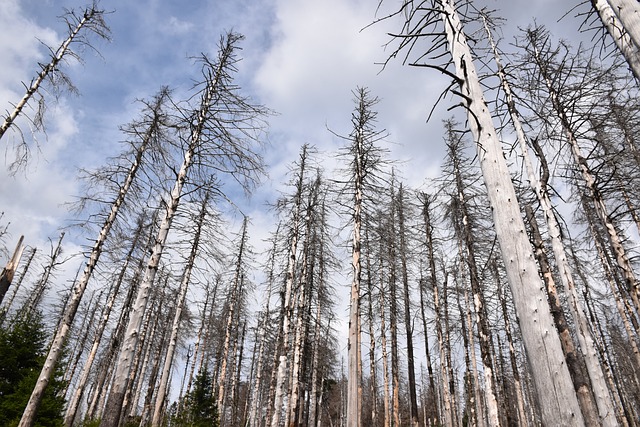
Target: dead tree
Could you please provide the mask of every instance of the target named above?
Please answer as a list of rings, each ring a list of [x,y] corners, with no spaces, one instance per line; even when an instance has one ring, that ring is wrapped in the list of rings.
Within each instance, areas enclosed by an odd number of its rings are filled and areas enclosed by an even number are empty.
[[[416,44],[417,38],[431,38],[433,42],[426,52],[417,52],[418,60],[414,65],[437,69],[452,79],[450,90],[461,98],[460,105],[467,111],[468,123],[476,144],[482,172],[492,210],[495,229],[502,254],[521,327],[524,342],[541,407],[543,422],[547,424],[582,425],[583,419],[562,352],[559,339],[543,291],[531,245],[527,238],[518,200],[490,112],[486,102],[474,63],[475,56],[469,47],[457,6],[453,0],[423,0],[418,3],[405,1],[397,12],[392,15],[404,16],[403,30],[397,35],[400,45],[396,52],[423,44]],[[432,62],[447,55],[448,60],[443,67]]]

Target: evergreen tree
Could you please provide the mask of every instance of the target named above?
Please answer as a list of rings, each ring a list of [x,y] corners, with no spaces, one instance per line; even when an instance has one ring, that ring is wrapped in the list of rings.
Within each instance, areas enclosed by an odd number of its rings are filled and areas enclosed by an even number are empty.
[[[212,376],[205,365],[198,373],[195,380],[193,389],[183,397],[182,407],[184,408],[171,425],[178,427],[184,426],[197,427],[219,427],[219,421],[218,411],[213,394],[213,385]]]
[[[47,336],[41,314],[35,311],[31,316],[19,320],[9,328],[0,329],[0,396],[0,426],[14,426],[18,423],[38,378],[39,373],[45,360],[46,352]],[[59,366],[54,372],[50,385],[44,395],[35,420],[35,427],[53,427],[62,425],[65,400],[63,395],[64,385],[62,378],[62,371]]]

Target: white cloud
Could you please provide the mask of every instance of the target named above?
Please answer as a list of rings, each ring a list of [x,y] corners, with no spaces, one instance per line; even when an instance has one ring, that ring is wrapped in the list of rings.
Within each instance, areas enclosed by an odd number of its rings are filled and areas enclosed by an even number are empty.
[[[176,35],[183,35],[193,30],[194,24],[190,22],[180,20],[180,19],[174,16],[170,16],[167,28],[171,34]]]

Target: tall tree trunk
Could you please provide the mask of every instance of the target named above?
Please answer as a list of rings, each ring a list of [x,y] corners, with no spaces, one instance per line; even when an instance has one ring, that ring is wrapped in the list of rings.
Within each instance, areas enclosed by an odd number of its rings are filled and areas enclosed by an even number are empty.
[[[435,197],[426,193],[420,193],[421,210],[424,226],[425,244],[427,251],[427,259],[429,267],[429,274],[428,279],[431,289],[434,308],[436,336],[438,343],[438,352],[440,356],[440,372],[442,384],[442,398],[444,406],[444,425],[448,427],[452,427],[453,423],[453,419],[451,401],[449,393],[448,371],[444,337],[442,325],[442,311],[439,294],[435,257],[434,238],[433,234],[435,227],[432,218],[432,211]]]
[[[17,244],[12,256],[5,267],[0,275],[0,304],[2,303],[3,299],[11,284],[16,270],[20,261],[24,249],[23,242],[24,236],[21,236]]]
[[[68,404],[64,422],[67,427],[71,427],[73,423],[80,405],[83,394],[90,376],[93,364],[96,357],[101,340],[107,325],[121,285],[125,278],[125,274],[132,259],[133,253],[137,246],[138,241],[143,231],[144,226],[143,217],[140,216],[137,229],[122,267],[117,278],[109,292],[109,296],[104,306],[101,318],[96,328],[94,335],[93,341],[73,395]],[[150,242],[146,242],[148,247]],[[152,237],[150,232],[149,238]]]
[[[483,92],[472,60],[473,56],[466,42],[466,37],[453,0],[443,0],[435,4],[443,20],[448,44],[464,104],[468,112],[468,122],[477,144],[478,155],[492,209],[495,227],[521,327],[524,343],[542,410],[543,422],[547,424],[581,425],[583,420],[568,370],[565,364],[558,335],[554,327],[549,307],[545,300],[531,246],[526,235],[524,223],[519,210],[518,201],[489,109],[483,97]]]
[[[374,292],[373,275],[371,263],[371,256],[365,257],[366,267],[367,303],[367,318],[369,337],[369,393],[371,397],[371,426],[378,426],[378,392],[376,346],[376,338],[374,320],[374,300],[373,296]],[[364,243],[366,252],[371,254],[371,244],[369,238],[369,227],[366,226]]]
[[[410,308],[409,276],[407,262],[407,257],[409,250],[406,240],[406,230],[404,206],[405,202],[404,188],[400,183],[397,200],[399,236],[400,238],[399,247],[401,263],[403,289],[404,307],[404,318],[407,346],[407,356],[408,382],[410,402],[411,418],[411,426],[418,427],[419,423],[419,414],[418,412],[414,358],[412,322]]]
[[[562,349],[585,420],[590,426],[597,422],[597,408],[589,384],[588,374],[584,371],[581,355],[576,348],[561,303],[543,242],[533,210],[527,203],[525,210],[531,230],[535,252],[543,279],[546,285],[549,306],[554,319],[555,327],[558,332],[561,341]]]
[[[473,327],[472,312],[467,288],[463,288],[456,284],[455,291],[457,306],[460,317],[460,323],[464,349],[465,353],[465,364],[466,370],[465,374],[466,392],[468,405],[466,405],[469,412],[471,424],[480,427],[484,427],[485,423],[484,410],[481,386],[478,373],[475,343]],[[463,307],[460,301],[460,293],[464,293],[465,306]]]
[[[39,89],[42,83],[45,79],[50,78],[52,74],[58,71],[58,65],[68,53],[72,56],[76,55],[69,50],[71,43],[78,38],[84,28],[89,28],[89,30],[97,33],[104,38],[108,38],[108,30],[103,21],[104,11],[97,10],[95,2],[93,6],[84,10],[81,19],[78,15],[75,27],[71,27],[71,18],[77,18],[73,12],[67,21],[69,27],[69,32],[67,37],[53,53],[49,62],[45,65],[41,65],[41,70],[28,86],[25,86],[27,90],[22,98],[14,107],[13,111],[4,119],[0,129],[0,141],[6,132],[13,124],[31,98]]]
[[[396,234],[395,213],[393,206],[396,198],[395,189],[391,188],[391,215],[385,220],[389,222],[385,226],[386,232],[384,236],[387,254],[387,261],[389,265],[389,271],[388,288],[384,291],[389,293],[389,325],[391,354],[392,406],[392,427],[398,427],[401,425],[400,418],[400,378],[398,348],[398,323],[397,284],[397,269],[396,265],[397,253],[395,238]]]
[[[288,252],[287,270],[284,297],[282,304],[282,323],[280,333],[281,346],[277,360],[275,396],[271,421],[271,427],[279,427],[282,410],[282,405],[284,394],[284,386],[288,361],[289,345],[291,323],[293,319],[293,300],[297,254],[298,250],[300,220],[302,205],[303,184],[305,179],[307,156],[307,147],[305,144],[300,155],[300,160],[299,169],[295,186],[293,213],[291,221],[291,233],[289,237],[290,241]]]
[[[4,322],[9,311],[21,286],[34,258],[38,248],[32,248],[31,253],[24,266],[22,270],[20,277],[14,286],[10,297],[0,309],[0,327],[3,326]]]
[[[240,240],[240,244],[236,261],[236,269],[234,275],[233,282],[228,294],[228,307],[227,318],[225,324],[225,330],[223,348],[220,357],[221,366],[217,380],[218,389],[217,390],[216,399],[218,411],[222,420],[228,419],[225,416],[225,403],[227,379],[226,377],[227,373],[233,329],[237,330],[238,323],[234,324],[239,316],[241,308],[244,283],[244,278],[243,265],[245,261],[245,253],[247,241],[247,232],[248,218],[244,216]]]
[[[277,238],[279,235],[280,225],[279,223],[273,240],[273,244],[269,258],[269,267],[267,285],[267,294],[265,298],[264,308],[258,328],[258,335],[257,339],[259,346],[254,387],[252,389],[250,410],[249,411],[249,426],[254,427],[258,427],[260,424],[258,420],[258,413],[263,403],[260,393],[261,393],[264,361],[266,348],[266,335],[268,323],[270,320],[270,303],[273,286],[275,282],[275,260],[277,248]]]
[[[70,300],[65,309],[60,326],[57,330],[51,347],[36,386],[33,391],[19,427],[29,427],[33,425],[35,414],[51,377],[54,368],[61,355],[63,344],[71,327],[80,303],[93,272],[97,264],[108,236],[140,167],[143,155],[160,126],[161,107],[169,93],[164,89],[155,99],[152,108],[153,119],[141,141],[126,177],[113,203],[91,251],[81,279],[74,286]]]
[[[62,232],[55,248],[52,247],[48,264],[45,266],[42,274],[32,293],[21,310],[20,316],[25,317],[30,316],[38,307],[49,285],[49,280],[53,271],[58,264],[58,259],[62,250],[62,241],[66,232]],[[44,377],[41,373],[22,418],[26,417],[25,422],[28,423],[24,427],[31,426],[41,399],[49,379],[49,377]],[[63,343],[57,343],[54,338],[54,342],[51,348],[59,346],[61,347]],[[53,366],[49,366],[46,361],[43,370],[47,368],[53,370]]]
[[[215,95],[218,90],[218,84],[222,78],[221,73],[228,65],[234,50],[232,37],[227,37],[220,51],[220,59],[215,69],[209,70],[206,87],[203,91],[195,122],[191,124],[191,133],[181,166],[176,176],[176,180],[165,208],[164,216],[159,227],[155,244],[152,250],[143,279],[138,289],[138,293],[128,325],[124,343],[116,365],[116,380],[110,391],[105,414],[100,423],[100,427],[116,427],[119,419],[126,387],[126,380],[132,365],[133,354],[138,341],[140,328],[149,297],[149,293],[153,284],[175,214],[178,208],[182,191],[186,181],[189,169],[193,164],[196,151],[200,145],[208,114],[213,105]]]
[[[201,233],[207,213],[207,205],[209,201],[209,196],[207,192],[203,200],[199,216],[198,216],[191,249],[182,278],[179,289],[177,302],[171,329],[171,334],[165,358],[163,364],[162,373],[154,406],[152,422],[152,426],[160,425],[162,418],[162,410],[165,404],[164,400],[167,393],[167,387],[172,366],[175,350],[177,346],[178,336],[182,314],[193,268],[199,247]]]
[[[491,336],[484,294],[480,281],[473,238],[474,231],[471,227],[472,219],[469,214],[467,197],[462,176],[461,161],[458,151],[461,147],[460,140],[455,137],[452,123],[447,123],[449,157],[452,163],[457,197],[454,203],[455,208],[453,218],[454,226],[459,237],[460,255],[465,262],[469,275],[469,281],[472,294],[475,322],[478,334],[480,350],[483,366],[483,376],[486,387],[485,398],[489,425],[493,427],[500,426],[500,418],[498,408],[496,387],[494,378],[493,355],[491,349]],[[478,422],[482,425],[484,416],[483,411],[478,411]],[[470,339],[473,340],[473,323],[469,321]],[[478,398],[477,403],[480,410],[482,400]],[[476,387],[480,386],[476,380]],[[474,374],[476,368],[474,362]]]
[[[634,43],[613,9],[607,0],[590,0],[593,8],[595,10],[607,31],[616,45],[616,46],[627,62],[636,80],[640,81],[640,56],[638,50],[638,46]]]
[[[607,0],[607,1],[618,17],[622,24],[623,30],[624,32],[628,33],[631,39],[637,48],[640,47],[640,7],[636,1],[630,0]]]
[[[449,400],[450,426],[459,426],[459,418],[456,391],[456,374],[455,376],[452,360],[452,352],[450,326],[450,322],[448,298],[448,273],[445,273],[444,282],[442,286],[443,291],[442,302],[444,325],[443,335],[444,363],[441,364],[445,367],[445,377],[447,381],[444,385]],[[445,406],[446,409],[446,401]]]
[[[538,35],[536,31],[528,31],[527,36],[534,51],[534,59],[548,90],[553,108],[561,124],[569,145],[574,162],[581,174],[589,196],[593,202],[593,206],[600,220],[606,229],[610,245],[638,312],[640,310],[640,284],[637,279],[620,236],[610,217],[606,204],[598,187],[595,175],[589,166],[587,160],[583,155],[570,119],[565,107],[560,99],[558,92],[554,87],[538,47]]]
[[[429,329],[427,325],[425,295],[427,291],[426,288],[426,279],[422,277],[420,278],[419,287],[420,311],[424,337],[424,344],[426,361],[429,383],[428,392],[422,392],[425,394],[425,398],[423,402],[423,409],[425,417],[425,424],[437,424],[440,419],[437,402],[438,402],[435,383],[435,377],[433,369],[429,338]]]
[[[523,386],[521,380],[515,348],[511,323],[507,306],[507,301],[505,293],[502,287],[502,281],[498,269],[497,263],[494,259],[491,264],[497,288],[497,293],[501,309],[509,351],[510,360],[516,397],[518,413],[518,425],[522,427],[528,427],[528,420],[526,412],[523,391]]]

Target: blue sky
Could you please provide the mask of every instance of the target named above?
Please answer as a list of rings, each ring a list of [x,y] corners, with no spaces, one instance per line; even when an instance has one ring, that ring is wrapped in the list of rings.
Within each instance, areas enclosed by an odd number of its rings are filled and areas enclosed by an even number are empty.
[[[51,106],[47,117],[48,135],[37,135],[41,147],[26,170],[11,178],[0,164],[0,210],[5,213],[0,225],[10,222],[10,237],[3,243],[12,249],[21,233],[26,235],[26,245],[47,247],[47,239],[57,240],[58,230],[70,217],[63,205],[80,192],[75,177],[79,167],[92,168],[120,151],[117,142],[123,138],[117,128],[131,120],[137,111],[136,98],[150,98],[162,85],[169,85],[179,93],[188,91],[199,70],[190,58],[203,52],[215,55],[217,41],[225,30],[233,29],[245,35],[238,81],[246,94],[279,113],[271,119],[270,142],[265,158],[269,166],[269,178],[256,192],[251,202],[241,202],[252,218],[254,245],[259,246],[274,223],[264,204],[274,201],[285,180],[285,173],[304,142],[312,144],[327,155],[324,166],[331,167],[336,149],[343,143],[326,129],[345,135],[349,134],[353,89],[363,85],[380,98],[378,124],[389,132],[388,145],[392,158],[401,161],[400,173],[414,188],[423,184],[426,178],[435,176],[444,153],[441,132],[441,119],[450,115],[446,108],[456,102],[447,97],[429,123],[425,122],[430,109],[447,82],[435,71],[402,66],[395,60],[382,72],[379,64],[389,56],[383,45],[390,40],[386,32],[398,31],[398,21],[385,22],[361,31],[375,19],[375,1],[359,0],[220,0],[216,1],[142,0],[103,0],[99,6],[110,12],[105,18],[112,31],[112,42],[93,39],[99,55],[89,50],[81,53],[84,64],[71,61],[64,67],[81,93],[77,96],[64,96]],[[57,18],[67,8],[81,9],[85,4],[76,0],[0,0],[0,111],[8,110],[22,95],[22,82],[29,82],[35,73],[35,63],[46,60],[46,51],[38,40],[55,47],[64,37],[66,26]],[[511,33],[537,19],[564,38],[576,38],[579,24],[572,18],[556,21],[578,1],[560,2],[553,0],[483,1],[491,9],[503,9],[507,42]],[[67,254],[78,252],[85,239],[68,239],[64,245]],[[11,155],[7,134],[1,143],[8,159]]]

